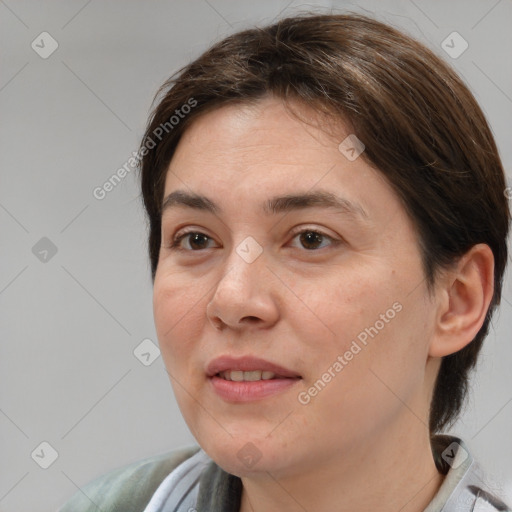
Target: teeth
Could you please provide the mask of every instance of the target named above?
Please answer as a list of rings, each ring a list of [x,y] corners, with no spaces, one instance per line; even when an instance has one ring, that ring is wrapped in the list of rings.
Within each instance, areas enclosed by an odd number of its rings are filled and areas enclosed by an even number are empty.
[[[275,373],[268,371],[263,371],[259,370],[249,371],[232,370],[230,371],[224,371],[219,374],[223,379],[228,380],[239,382],[244,381],[250,381],[269,380],[275,378]]]
[[[257,370],[255,371],[243,372],[243,380],[246,381],[256,381],[261,380],[262,375],[262,371]]]
[[[242,371],[231,371],[230,373],[230,377],[232,381],[243,381],[244,379],[244,372]]]

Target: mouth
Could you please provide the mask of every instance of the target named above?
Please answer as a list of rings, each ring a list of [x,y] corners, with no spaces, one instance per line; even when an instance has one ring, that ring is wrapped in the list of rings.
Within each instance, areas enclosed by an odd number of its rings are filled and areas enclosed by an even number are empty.
[[[238,382],[251,382],[263,380],[269,380],[279,378],[286,378],[286,377],[278,375],[271,371],[263,370],[241,371],[243,370],[229,370],[217,373],[216,376],[226,380]]]
[[[298,373],[263,359],[252,357],[234,358],[230,356],[223,356],[214,360],[208,365],[206,373],[216,394],[228,402],[245,402],[263,399],[267,397],[284,391],[295,385],[302,378]]]

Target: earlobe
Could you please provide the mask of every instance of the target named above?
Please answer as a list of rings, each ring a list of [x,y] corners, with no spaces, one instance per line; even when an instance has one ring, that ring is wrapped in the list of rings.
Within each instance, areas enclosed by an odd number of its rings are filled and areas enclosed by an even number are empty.
[[[434,336],[430,344],[429,353],[430,357],[442,357],[456,352],[462,349],[474,339],[484,322],[494,291],[494,256],[489,246],[485,244],[477,244],[461,257],[455,268],[446,273],[438,290],[438,306]]]

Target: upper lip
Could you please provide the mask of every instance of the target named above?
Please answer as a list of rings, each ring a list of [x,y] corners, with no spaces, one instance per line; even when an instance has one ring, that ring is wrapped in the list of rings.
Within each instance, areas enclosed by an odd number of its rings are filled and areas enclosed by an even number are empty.
[[[260,358],[251,356],[238,357],[226,356],[221,356],[214,359],[207,365],[206,372],[209,378],[221,372],[229,370],[248,371],[262,370],[263,371],[270,371],[276,374],[276,376],[291,378],[300,378],[299,374],[281,366]]]

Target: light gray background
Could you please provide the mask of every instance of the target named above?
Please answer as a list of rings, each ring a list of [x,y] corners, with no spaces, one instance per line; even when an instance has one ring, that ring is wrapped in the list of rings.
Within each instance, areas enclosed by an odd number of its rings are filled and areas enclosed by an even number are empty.
[[[134,171],[101,201],[93,197],[92,189],[103,184],[137,149],[154,93],[165,79],[221,37],[256,23],[263,23],[304,9],[369,12],[422,40],[456,68],[469,85],[489,119],[512,185],[512,60],[512,1],[506,0],[317,2],[200,0],[194,1],[24,1],[0,0],[0,99],[1,167],[0,212],[1,234],[0,297],[1,332],[0,383],[0,512],[38,512],[55,510],[78,488],[105,471],[148,456],[194,442],[178,410],[160,357],[146,367],[132,353],[146,337],[156,342],[152,313],[152,292],[146,248],[145,224]],[[488,473],[502,484],[503,495],[512,503],[512,380],[511,376],[512,280],[508,274],[503,304],[483,351],[468,410],[452,432],[463,437]],[[457,60],[447,56],[440,44],[453,30],[459,32],[470,46]],[[49,32],[60,46],[48,59],[42,59],[30,46],[43,30]],[[42,237],[50,238],[58,252],[43,263],[31,250]],[[58,452],[58,459],[46,470],[35,463],[51,456],[47,447],[32,453],[45,440]]]

